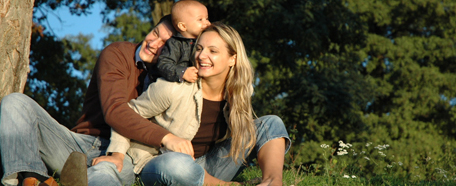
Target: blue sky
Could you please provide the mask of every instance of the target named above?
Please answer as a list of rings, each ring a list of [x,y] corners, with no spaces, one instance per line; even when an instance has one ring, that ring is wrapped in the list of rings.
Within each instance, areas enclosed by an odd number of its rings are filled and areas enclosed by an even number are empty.
[[[78,16],[76,15],[71,15],[67,7],[59,8],[55,10],[52,14],[48,14],[49,25],[58,38],[62,38],[67,35],[76,35],[80,33],[87,35],[92,34],[91,46],[95,49],[102,49],[102,40],[107,34],[102,31],[102,18],[100,13],[104,8],[104,4],[96,3],[90,10],[92,14]],[[61,20],[61,23],[58,18],[59,16]]]

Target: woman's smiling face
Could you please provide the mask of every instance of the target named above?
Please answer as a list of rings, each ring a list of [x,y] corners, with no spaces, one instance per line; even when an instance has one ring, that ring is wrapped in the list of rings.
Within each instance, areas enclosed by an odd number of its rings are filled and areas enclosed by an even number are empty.
[[[217,32],[213,31],[207,31],[202,34],[199,39],[196,45],[195,54],[196,67],[198,68],[198,73],[199,77],[206,78],[215,77],[219,78],[226,79],[226,78],[231,66],[235,65],[235,55],[231,55],[229,54],[226,42],[221,38]]]

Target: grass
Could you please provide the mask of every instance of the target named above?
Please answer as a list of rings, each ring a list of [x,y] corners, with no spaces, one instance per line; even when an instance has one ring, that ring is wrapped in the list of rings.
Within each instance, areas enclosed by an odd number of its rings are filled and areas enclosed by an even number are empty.
[[[322,175],[314,175],[303,170],[299,168],[291,168],[293,169],[284,170],[283,179],[283,186],[306,186],[310,185],[315,186],[351,186],[355,185],[366,186],[405,186],[409,185],[430,186],[450,186],[456,185],[456,181],[408,181],[405,179],[396,178],[392,176],[388,175],[378,176],[370,178],[356,177],[352,178],[351,176],[338,175],[333,175],[329,176],[324,174]],[[235,178],[236,181],[246,181],[252,179],[256,177],[261,177],[261,172],[258,167],[250,167],[244,170],[242,174]]]
[[[377,176],[369,179],[360,177],[353,178],[351,177],[347,178],[342,175],[337,176],[333,175],[332,176],[322,175],[314,175],[307,173],[301,169],[291,168],[293,169],[284,170],[283,177],[283,186],[310,186],[308,185],[316,186],[381,186],[452,186],[456,185],[456,181],[408,181],[404,179],[395,178],[395,177],[386,175],[382,176]],[[255,166],[247,168],[238,176],[233,180],[235,181],[242,182],[250,180],[257,177],[261,177],[261,170]],[[141,186],[138,181],[134,186]]]
[[[371,178],[357,177],[353,177],[348,175],[336,174],[332,174],[330,175],[326,173],[321,175],[318,175],[314,172],[302,169],[299,167],[297,168],[285,169],[283,173],[283,186],[310,186],[308,185],[316,186],[383,186],[448,186],[452,186],[456,185],[456,181],[451,180],[421,181],[410,181],[406,179],[398,178],[388,174],[380,176],[375,176]],[[247,168],[239,175],[233,180],[239,182],[244,182],[261,176],[261,170],[256,166],[252,166]],[[138,179],[133,186],[143,186]]]

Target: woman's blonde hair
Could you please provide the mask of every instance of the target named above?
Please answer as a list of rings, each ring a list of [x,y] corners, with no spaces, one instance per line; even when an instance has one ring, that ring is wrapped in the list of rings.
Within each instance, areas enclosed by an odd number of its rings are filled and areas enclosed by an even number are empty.
[[[236,30],[229,26],[219,22],[215,22],[201,33],[200,36],[205,32],[213,31],[218,33],[219,35],[227,44],[228,52],[231,56],[235,55],[235,65],[230,68],[225,84],[225,95],[224,95],[229,107],[228,131],[223,139],[231,138],[231,148],[228,156],[233,158],[233,159],[237,164],[240,157],[243,162],[246,158],[245,153],[247,149],[249,155],[256,143],[256,127],[253,118],[254,113],[251,102],[251,97],[253,93],[253,80],[254,76],[253,69],[246,53],[242,39]]]

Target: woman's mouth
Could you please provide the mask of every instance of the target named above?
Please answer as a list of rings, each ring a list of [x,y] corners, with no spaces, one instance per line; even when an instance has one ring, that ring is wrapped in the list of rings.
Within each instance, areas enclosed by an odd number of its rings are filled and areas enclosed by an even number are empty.
[[[210,63],[199,63],[199,66],[204,68],[206,67],[210,67],[213,65]]]

